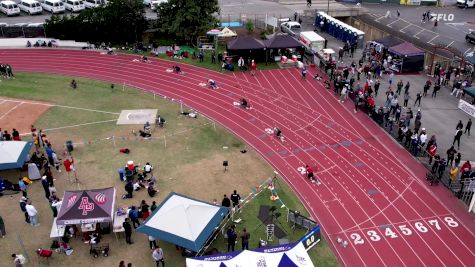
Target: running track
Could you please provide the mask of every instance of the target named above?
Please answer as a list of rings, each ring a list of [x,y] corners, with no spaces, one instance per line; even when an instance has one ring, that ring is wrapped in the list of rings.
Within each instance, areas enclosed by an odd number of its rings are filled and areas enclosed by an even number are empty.
[[[175,63],[154,60],[150,64],[131,61],[135,57],[124,55],[109,56],[94,52],[42,49],[0,50],[0,62],[10,63],[15,71],[38,72],[84,77],[128,85],[179,100],[210,118],[220,123],[251,145],[280,173],[296,192],[311,214],[322,226],[325,235],[343,266],[473,266],[475,259],[475,219],[466,212],[461,204],[443,187],[428,187],[424,181],[425,169],[390,137],[362,113],[353,114],[351,103],[339,104],[331,93],[315,80],[302,81],[298,69],[262,71],[255,77],[239,73],[223,74],[191,66],[181,66],[186,75],[175,75],[165,71]],[[297,169],[306,164],[311,166],[322,183],[320,186],[309,183]],[[286,138],[283,144],[264,130],[276,126],[281,129]],[[233,102],[242,97],[248,98],[253,109],[243,110],[233,106]],[[211,90],[198,85],[211,78],[217,82],[220,90]],[[336,242],[337,236],[350,243],[346,248]]]

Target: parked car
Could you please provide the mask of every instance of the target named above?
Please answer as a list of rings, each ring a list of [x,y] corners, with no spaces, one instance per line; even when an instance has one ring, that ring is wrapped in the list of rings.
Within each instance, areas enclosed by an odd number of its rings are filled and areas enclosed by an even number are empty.
[[[466,35],[465,40],[469,43],[475,43],[475,31],[472,31],[470,32]]]
[[[169,0],[152,0],[150,3],[150,7],[152,10],[156,10],[157,6],[161,4],[161,3],[165,3]]]
[[[63,0],[63,1],[65,5],[65,9],[70,11],[73,12],[79,12],[85,9],[85,5],[83,1],[81,0]]]
[[[16,2],[9,0],[5,1],[1,1],[0,4],[0,11],[6,15],[9,16],[19,15],[20,14],[20,10]]]
[[[43,10],[50,12],[53,14],[58,13],[64,13],[65,9],[64,3],[59,0],[45,0],[45,1],[41,3]]]
[[[40,3],[38,1],[34,0],[22,0],[19,5],[20,10],[26,13],[31,15],[34,14],[38,14],[42,13],[43,10]]]
[[[290,35],[298,37],[301,31],[301,27],[300,23],[292,21],[288,21],[290,22],[286,22],[282,23],[280,27],[282,32],[287,33]]]
[[[102,0],[86,0],[84,1],[85,7],[86,8],[94,8],[98,7],[102,5],[106,5],[107,3],[106,1]]]

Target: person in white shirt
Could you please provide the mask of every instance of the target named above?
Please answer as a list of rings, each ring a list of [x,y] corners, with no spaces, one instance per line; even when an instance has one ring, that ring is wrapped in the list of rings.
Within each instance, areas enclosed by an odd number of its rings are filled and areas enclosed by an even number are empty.
[[[144,167],[144,173],[147,174],[151,173],[153,169],[153,166],[148,162],[147,162]]]
[[[159,267],[159,263],[161,262],[163,267],[165,266],[165,264],[163,252],[162,248],[160,248],[157,244],[157,247],[153,250],[152,255],[153,259],[156,261],[157,267]]]
[[[28,214],[30,218],[30,223],[34,226],[39,226],[40,224],[38,222],[38,218],[37,216],[38,212],[35,207],[31,204],[31,201],[28,201],[26,207],[25,207]]]
[[[15,259],[13,261],[16,267],[21,267],[26,263],[26,259],[23,255],[19,254],[14,254],[10,255]]]

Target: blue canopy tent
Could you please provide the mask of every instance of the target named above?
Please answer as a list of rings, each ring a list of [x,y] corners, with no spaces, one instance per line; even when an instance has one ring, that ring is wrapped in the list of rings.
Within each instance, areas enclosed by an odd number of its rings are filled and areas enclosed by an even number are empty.
[[[197,200],[175,193],[171,193],[167,197],[157,208],[154,212],[136,231],[185,248],[198,253],[217,229],[218,226],[230,210],[226,207],[218,206]]]
[[[30,151],[33,144],[32,142],[16,141],[0,141],[0,170],[15,169],[22,168],[24,164],[28,157]]]

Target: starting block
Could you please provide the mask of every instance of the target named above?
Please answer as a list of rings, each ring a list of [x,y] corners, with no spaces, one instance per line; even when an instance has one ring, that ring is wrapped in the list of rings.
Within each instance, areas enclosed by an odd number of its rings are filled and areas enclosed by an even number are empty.
[[[206,87],[207,85],[207,83],[199,83],[198,85],[202,87]]]
[[[171,69],[166,69],[167,74],[168,73],[171,73],[175,70]]]

